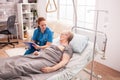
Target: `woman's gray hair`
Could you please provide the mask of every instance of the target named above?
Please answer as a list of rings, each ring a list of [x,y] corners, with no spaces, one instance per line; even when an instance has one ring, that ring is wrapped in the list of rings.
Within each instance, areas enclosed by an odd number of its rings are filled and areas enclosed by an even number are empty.
[[[68,39],[68,43],[70,43],[70,42],[73,38],[74,35],[73,34],[71,31],[67,31]]]

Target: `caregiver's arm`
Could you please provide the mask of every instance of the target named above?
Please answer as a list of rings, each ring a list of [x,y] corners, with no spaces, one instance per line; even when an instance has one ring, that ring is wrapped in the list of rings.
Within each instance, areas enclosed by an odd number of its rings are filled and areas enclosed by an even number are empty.
[[[51,67],[46,67],[41,69],[41,71],[46,72],[50,72],[55,71],[63,67],[69,62],[70,58],[70,56],[66,53],[64,53],[62,57],[62,60],[57,64]]]

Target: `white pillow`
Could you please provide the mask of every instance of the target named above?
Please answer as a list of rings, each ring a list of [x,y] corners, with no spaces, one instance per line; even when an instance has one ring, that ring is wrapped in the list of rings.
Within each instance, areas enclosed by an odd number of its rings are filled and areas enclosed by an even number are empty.
[[[87,36],[76,34],[74,34],[74,36],[70,43],[70,44],[72,48],[74,53],[82,53],[83,49],[84,50],[88,43],[89,38]],[[53,40],[53,44],[59,44],[59,41],[60,37],[57,38]]]
[[[70,43],[70,44],[72,47],[74,53],[82,53],[82,52],[86,47],[88,43],[89,38],[87,36],[76,34],[74,34],[74,36],[71,42]]]

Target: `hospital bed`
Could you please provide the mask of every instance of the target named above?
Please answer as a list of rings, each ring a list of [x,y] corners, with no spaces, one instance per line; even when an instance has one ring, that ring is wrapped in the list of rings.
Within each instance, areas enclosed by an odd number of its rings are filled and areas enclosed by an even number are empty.
[[[70,43],[71,47],[72,45],[73,52],[73,56],[70,60],[69,62],[65,67],[58,70],[54,72],[49,73],[35,74],[29,74],[29,76],[25,75],[27,76],[21,76],[11,80],[81,80],[81,78],[79,74],[80,72],[84,70],[88,72],[85,68],[92,60],[93,52],[94,38],[93,40],[94,36],[94,30],[85,29],[80,27],[67,27],[67,25],[63,25],[63,23],[56,22],[52,22],[54,23],[50,23],[53,25],[47,24],[53,29],[55,36],[54,35],[55,39],[54,38],[53,43],[57,43],[59,41],[59,37],[58,37],[61,31],[67,29],[67,30],[72,28],[72,32],[74,33],[74,36],[71,42]],[[99,33],[98,36],[99,39],[97,39],[98,42],[95,49],[95,55],[97,55],[97,53],[101,53],[103,56],[104,57],[105,48],[106,44],[106,36],[101,32],[97,32]],[[102,39],[101,37],[103,36],[103,40],[100,39]],[[101,78],[96,77],[99,79]],[[93,76],[97,77],[94,75],[93,75]],[[101,33],[102,35],[100,35]],[[60,28],[62,29],[59,29]],[[101,44],[103,45],[100,45]],[[29,67],[28,68],[29,70]]]
[[[23,80],[25,79],[30,80],[81,80],[79,73],[83,70],[88,73],[90,74],[90,72],[88,72],[85,68],[92,60],[93,53],[94,37],[94,30],[87,29],[80,27],[72,27],[72,31],[75,33],[74,36],[73,40],[74,40],[71,44],[74,48],[75,49],[73,55],[73,56],[70,60],[70,61],[66,66],[64,69],[61,69],[57,71],[49,73],[37,74],[31,74],[31,76],[24,77]],[[99,32],[98,30],[98,35],[96,36],[98,36],[96,48],[95,50],[96,50],[95,54],[96,56],[98,52],[99,53],[102,54],[102,58],[105,59],[105,49],[107,40],[106,36],[103,32]],[[66,27],[69,25],[64,25],[58,22],[54,22],[53,21],[52,26],[49,22],[48,25],[53,27],[51,27],[53,30],[55,35],[54,38],[55,38],[53,42],[53,43],[57,43],[57,42],[59,39],[59,37],[58,37],[61,31],[62,30],[67,29],[71,29],[71,27]],[[99,75],[92,75],[98,79],[96,80],[100,80],[102,78],[97,76]],[[73,45],[77,44],[77,47]],[[77,48],[78,51],[77,52],[75,48]],[[60,27],[59,31],[58,28],[58,27]]]

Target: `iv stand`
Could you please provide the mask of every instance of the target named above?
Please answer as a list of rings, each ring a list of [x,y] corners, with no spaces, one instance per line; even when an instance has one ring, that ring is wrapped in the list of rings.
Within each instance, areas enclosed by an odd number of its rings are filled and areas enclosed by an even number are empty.
[[[107,11],[105,10],[89,10],[92,11],[96,12],[96,16],[95,27],[95,31],[94,40],[93,51],[92,60],[91,69],[91,73],[90,80],[92,80],[93,76],[92,78],[94,66],[94,61],[95,49],[96,45],[97,33],[98,21],[99,14],[100,12],[104,12],[107,13]]]

